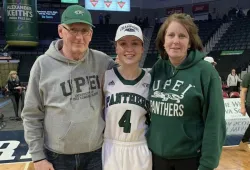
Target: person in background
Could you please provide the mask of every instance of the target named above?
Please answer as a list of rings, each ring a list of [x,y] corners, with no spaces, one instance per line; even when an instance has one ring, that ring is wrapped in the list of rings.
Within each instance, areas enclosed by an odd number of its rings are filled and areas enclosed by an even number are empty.
[[[231,92],[239,92],[239,90],[237,84],[238,82],[242,82],[242,81],[238,76],[236,73],[236,70],[234,69],[232,69],[230,74],[229,74],[227,78],[228,94],[230,95]]]
[[[213,57],[207,56],[203,59],[206,61],[210,63],[210,65],[211,63],[214,68],[217,64],[214,60]]]
[[[244,117],[246,114],[247,113],[250,118],[250,86],[250,73],[246,73],[248,74],[245,74],[242,81],[240,94],[241,108],[241,113]],[[239,145],[239,147],[240,149],[245,151],[250,152],[250,150],[248,146],[248,144],[250,137],[250,125],[249,125],[245,132],[243,137]]]
[[[207,56],[203,59],[206,61],[210,63],[210,65],[211,63],[214,68],[217,64],[217,62],[215,62],[213,57]],[[219,77],[221,82],[222,82],[220,75]]]
[[[8,89],[11,100],[12,101],[15,114],[15,117],[11,118],[12,119],[17,120],[21,120],[21,118],[20,118],[18,113],[19,111],[19,106],[21,94],[21,92],[23,88],[20,84],[20,81],[16,71],[10,71],[8,78]]]
[[[202,51],[203,47],[198,33],[198,29],[193,20],[189,15],[181,13],[182,14],[173,14],[169,16],[159,29],[156,40],[156,45],[161,57],[152,68],[151,74],[152,78],[150,86],[149,97],[151,109],[151,120],[147,136],[148,146],[153,155],[153,170],[214,170],[218,165],[226,135],[225,109],[222,94],[221,85],[218,73],[212,65],[202,59],[206,56]]]

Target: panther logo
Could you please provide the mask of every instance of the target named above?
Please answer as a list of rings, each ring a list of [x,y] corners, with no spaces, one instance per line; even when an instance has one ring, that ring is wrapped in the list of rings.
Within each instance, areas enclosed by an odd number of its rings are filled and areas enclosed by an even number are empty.
[[[168,101],[170,98],[170,100],[174,100],[177,102],[175,103],[180,103],[180,100],[184,98],[184,95],[180,95],[180,96],[176,94],[172,93],[164,93],[159,91],[155,91],[153,95],[150,97],[156,98],[160,98],[164,99],[161,101]]]

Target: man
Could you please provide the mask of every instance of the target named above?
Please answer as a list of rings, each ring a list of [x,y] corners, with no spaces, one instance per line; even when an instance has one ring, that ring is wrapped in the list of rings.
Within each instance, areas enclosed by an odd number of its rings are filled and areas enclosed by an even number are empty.
[[[28,143],[31,156],[36,170],[76,170],[101,170],[101,148],[103,141],[104,122],[102,118],[102,96],[101,83],[106,70],[113,67],[115,63],[112,58],[101,52],[89,48],[89,44],[92,38],[93,33],[92,26],[93,28],[91,14],[84,8],[78,5],[71,5],[62,13],[61,23],[58,27],[58,32],[61,39],[52,42],[48,50],[36,60],[31,70],[30,77],[25,99],[25,105],[22,114],[26,143]]]
[[[210,57],[208,56],[204,58],[204,60],[210,63],[215,67],[216,63],[217,64],[214,60],[213,57]]]
[[[249,87],[250,81],[250,73],[247,73],[243,78],[243,80],[241,86],[240,98],[241,100],[241,112],[244,117],[246,114],[247,113],[250,118],[250,89],[249,91],[250,85]],[[245,151],[250,152],[250,150],[248,146],[248,142],[250,138],[250,125],[249,125],[239,145],[240,149]]]
[[[214,67],[218,64],[214,61],[214,58],[209,56],[207,56],[203,59],[206,61],[212,64],[213,68]],[[219,77],[221,82],[222,82],[220,75]]]

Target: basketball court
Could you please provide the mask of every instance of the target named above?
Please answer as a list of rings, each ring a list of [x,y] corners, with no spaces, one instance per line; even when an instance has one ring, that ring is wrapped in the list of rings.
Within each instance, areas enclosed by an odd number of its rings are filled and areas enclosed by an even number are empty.
[[[30,155],[28,153],[28,147],[24,140],[23,133],[22,121],[15,121],[8,119],[14,115],[14,111],[12,105],[12,103],[8,101],[9,99],[0,98],[0,108],[4,115],[4,121],[6,125],[0,132],[0,137],[1,135],[0,142],[0,170],[34,170],[33,162],[31,163]],[[237,145],[232,146],[224,146],[219,166],[216,170],[250,170],[250,153],[245,152],[239,150]]]

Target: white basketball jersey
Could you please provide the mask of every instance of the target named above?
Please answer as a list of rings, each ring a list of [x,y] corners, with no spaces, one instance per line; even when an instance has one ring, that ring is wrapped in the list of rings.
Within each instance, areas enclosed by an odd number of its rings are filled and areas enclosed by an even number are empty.
[[[133,80],[126,80],[121,76],[116,68],[105,72],[104,92],[105,96],[105,117],[106,125],[104,134],[104,138],[107,139],[116,140],[126,142],[133,142],[138,141],[145,140],[145,134],[147,130],[146,119],[146,114],[148,113],[149,103],[147,99],[148,97],[149,86],[151,79],[151,75],[143,70],[141,74],[137,79]]]

